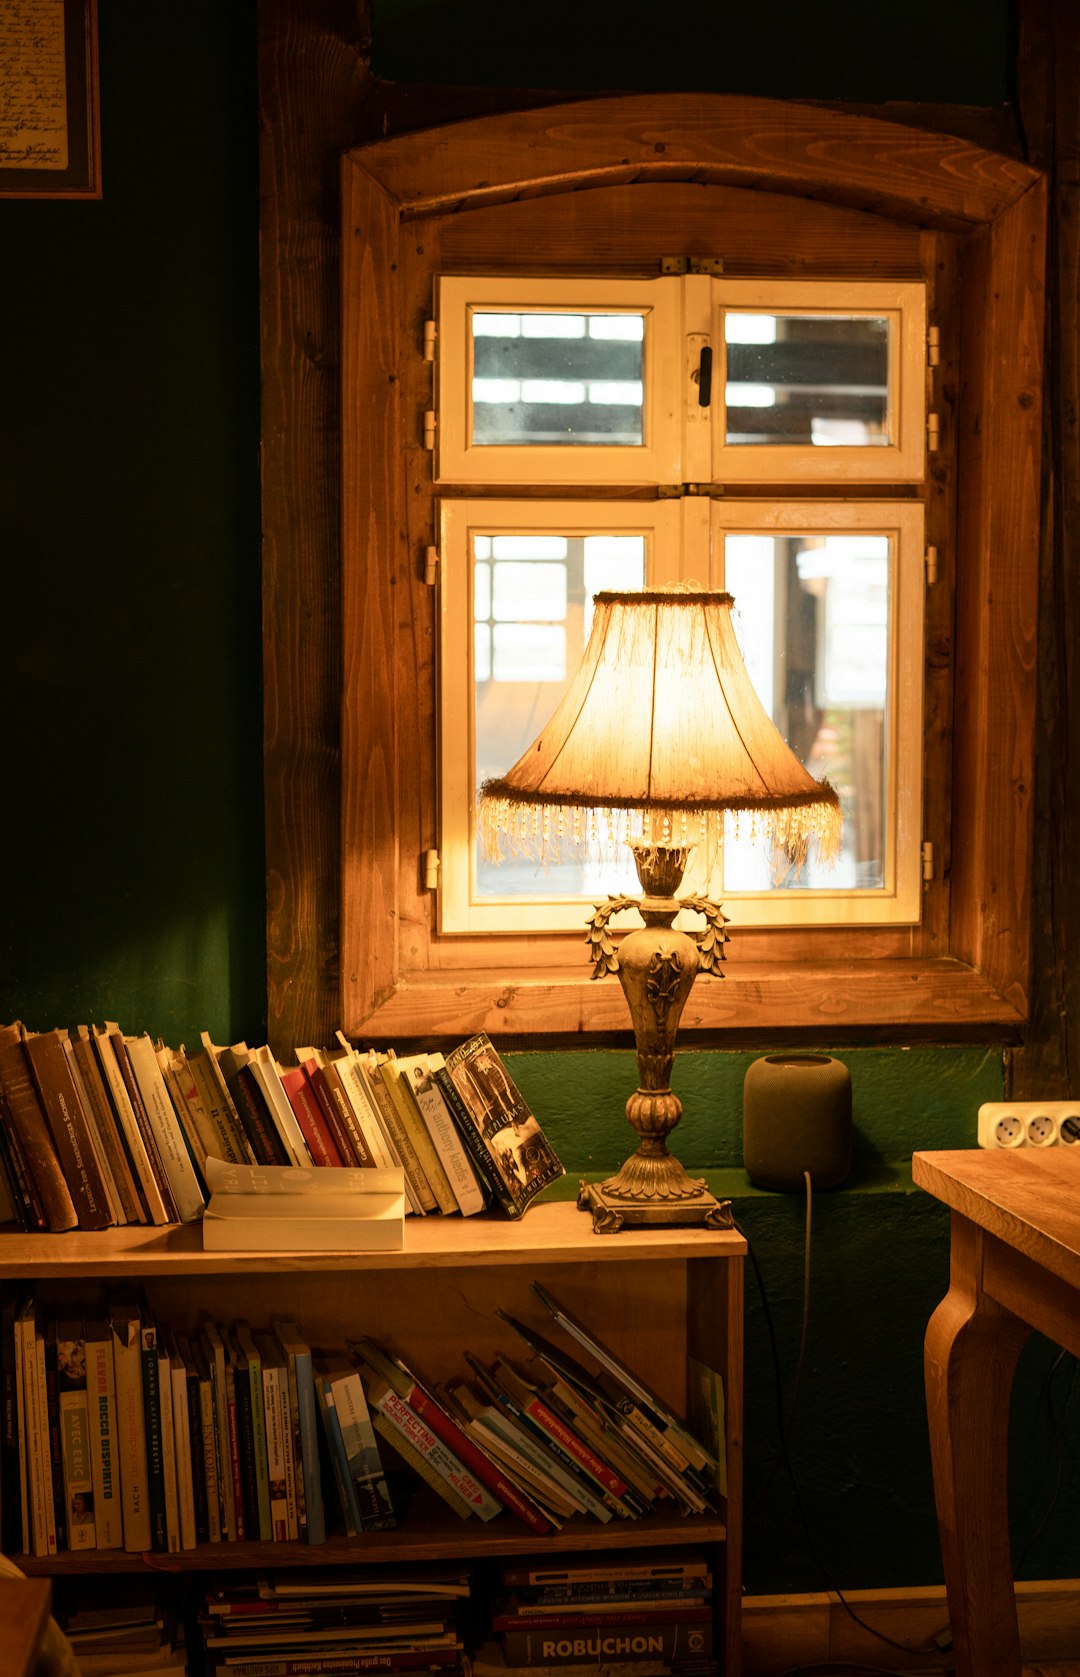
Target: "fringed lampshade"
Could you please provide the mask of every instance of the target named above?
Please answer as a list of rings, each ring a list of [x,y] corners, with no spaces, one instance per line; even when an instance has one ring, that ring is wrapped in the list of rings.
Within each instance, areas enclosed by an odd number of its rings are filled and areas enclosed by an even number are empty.
[[[703,898],[675,898],[690,848],[701,839],[718,844],[729,811],[801,864],[813,839],[826,862],[839,851],[841,827],[838,796],[798,761],[765,711],[746,672],[731,623],[732,595],[683,584],[672,589],[597,594],[591,636],[581,665],[551,719],[511,771],[482,787],[479,814],[480,839],[490,855],[511,851],[553,858],[566,843],[631,847],[644,898],[608,898],[589,922],[595,977],[617,970],[633,1019],[641,1083],[626,1113],[641,1139],[639,1148],[613,1179],[583,1189],[581,1202],[602,1232],[631,1223],[724,1223],[726,1210],[667,1151],[666,1136],[678,1121],[682,1106],[669,1087],[678,1019],[699,969],[720,976],[726,920],[718,906]],[[639,907],[647,925],[624,936],[616,949],[607,930],[608,919],[630,905]],[[682,906],[705,915],[705,931],[696,938],[672,927]]]

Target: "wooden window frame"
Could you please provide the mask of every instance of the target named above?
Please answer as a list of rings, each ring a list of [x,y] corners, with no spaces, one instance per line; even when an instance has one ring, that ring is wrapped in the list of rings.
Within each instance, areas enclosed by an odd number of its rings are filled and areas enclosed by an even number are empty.
[[[944,847],[921,926],[904,933],[735,933],[724,981],[696,985],[682,1031],[721,1031],[744,1040],[794,1037],[1018,1040],[1028,1012],[1046,185],[1038,171],[963,140],[830,110],[736,96],[675,95],[598,100],[470,121],[354,149],[343,158],[343,633],[341,1014],[346,1031],[369,1040],[487,1032],[516,1038],[625,1033],[625,1004],[617,986],[590,984],[579,939],[490,938],[481,950],[440,949],[420,857],[435,844],[435,591],[424,581],[424,539],[430,540],[431,460],[402,394],[406,358],[418,353],[425,301],[408,289],[424,230],[493,205],[608,186],[677,181],[817,200],[950,236],[958,290],[959,356],[941,382],[958,459],[954,610],[927,631],[927,684],[950,694],[928,717],[950,748]],[[931,482],[930,501],[950,492]]]

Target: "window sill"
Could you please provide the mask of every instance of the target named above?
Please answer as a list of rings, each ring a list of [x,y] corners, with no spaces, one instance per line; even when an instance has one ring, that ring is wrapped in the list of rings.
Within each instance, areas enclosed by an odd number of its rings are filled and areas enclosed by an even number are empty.
[[[745,1041],[828,1037],[831,1042],[873,1040],[1009,1043],[1020,1040],[1025,1015],[973,968],[957,960],[909,958],[874,962],[729,962],[722,981],[700,976],[684,1009],[679,1034],[721,1032]],[[348,1034],[367,1041],[454,1037],[460,1039],[481,1029],[494,1038],[600,1038],[629,1033],[631,1021],[618,983],[591,981],[583,958],[581,966],[534,970],[522,967],[407,975],[367,1017],[349,1019]]]

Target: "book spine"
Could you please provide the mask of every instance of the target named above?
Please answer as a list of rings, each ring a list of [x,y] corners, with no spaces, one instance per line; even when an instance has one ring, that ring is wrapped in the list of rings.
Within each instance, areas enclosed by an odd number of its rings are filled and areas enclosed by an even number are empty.
[[[552,1523],[506,1476],[419,1385],[413,1382],[406,1395],[406,1401],[479,1480],[505,1505],[535,1531],[542,1534],[552,1530]]]
[[[22,1227],[28,1232],[37,1232],[50,1228],[46,1210],[33,1175],[22,1139],[12,1117],[3,1085],[0,1080],[0,1140],[6,1169],[15,1203],[15,1210]]]
[[[706,1603],[677,1603],[673,1605],[636,1607],[632,1604],[621,1604],[610,1612],[600,1612],[570,1607],[561,1610],[554,1608],[543,1614],[523,1616],[514,1611],[499,1612],[492,1617],[491,1626],[496,1632],[580,1629],[598,1629],[645,1625],[652,1626],[701,1624],[712,1625],[712,1608]]]
[[[231,1491],[234,1525],[231,1535],[238,1541],[242,1541],[248,1528],[246,1522],[244,1485],[239,1408],[238,1387],[231,1356],[227,1353],[226,1370],[226,1409],[228,1432],[227,1470],[231,1476],[232,1487]]]
[[[108,1030],[93,1026],[91,1030],[91,1044],[116,1117],[117,1131],[129,1161],[134,1182],[145,1222],[158,1226],[170,1221],[170,1210],[164,1202],[128,1089],[129,1067],[122,1067],[119,1053]]]
[[[295,1374],[287,1362],[279,1372],[281,1417],[285,1466],[288,1535],[291,1541],[296,1541],[307,1535],[305,1515]]]
[[[246,1366],[242,1363],[237,1366],[235,1381],[236,1420],[242,1497],[243,1532],[248,1539],[259,1537],[259,1504],[253,1423],[251,1405],[251,1387]]]
[[[171,1351],[170,1358],[170,1374],[172,1393],[175,1468],[177,1487],[180,1550],[188,1551],[196,1547],[198,1541],[195,1506],[195,1492],[191,1446],[186,1364],[180,1356]]]
[[[433,1078],[456,1125],[481,1182],[486,1188],[491,1199],[512,1219],[521,1215],[519,1206],[496,1168],[482,1136],[445,1063],[433,1071]]]
[[[209,1517],[206,1475],[203,1445],[203,1431],[198,1371],[189,1343],[183,1341],[181,1348],[185,1363],[188,1448],[191,1464],[192,1494],[197,1544],[209,1541]]]
[[[170,1190],[179,1222],[189,1222],[201,1215],[205,1203],[177,1117],[160,1071],[154,1046],[148,1035],[125,1039],[131,1064]]]
[[[10,1555],[22,1552],[23,1528],[20,1480],[19,1383],[16,1364],[16,1324],[17,1304],[13,1296],[4,1301],[0,1318],[0,1551]]]
[[[80,1075],[89,1115],[94,1126],[110,1168],[124,1220],[129,1223],[145,1222],[147,1218],[136,1186],[127,1153],[123,1144],[109,1097],[86,1027],[82,1025],[71,1039],[71,1047]]]
[[[21,1045],[18,1026],[13,1025],[0,1029],[0,1077],[5,1093],[5,1110],[18,1137],[27,1168],[34,1182],[49,1229],[53,1232],[63,1232],[78,1226],[78,1215],[38,1098]]]
[[[359,1373],[354,1371],[333,1377],[331,1381],[335,1407],[360,1516],[361,1529],[365,1531],[393,1528],[396,1522],[372,1421]]]
[[[298,1065],[281,1072],[282,1083],[315,1164],[324,1167],[341,1167],[345,1162],[320,1108],[303,1067]]]
[[[200,1102],[209,1123],[208,1153],[231,1163],[254,1163],[254,1157],[233,1107],[223,1080],[216,1074],[218,1069],[209,1050],[189,1054],[182,1050],[186,1065],[196,1087]]]
[[[177,1473],[175,1419],[170,1361],[166,1348],[158,1341],[158,1386],[161,1420],[167,1547],[168,1553],[178,1553],[182,1547],[179,1488]]]
[[[647,1626],[601,1627],[585,1630],[569,1625],[548,1630],[522,1629],[503,1633],[501,1640],[508,1665],[539,1665],[543,1666],[629,1663],[646,1660],[672,1661],[704,1658],[712,1652],[711,1625],[694,1623]]]
[[[128,1552],[143,1553],[151,1549],[151,1532],[148,1497],[147,1454],[141,1367],[141,1340],[138,1318],[123,1312],[114,1312],[110,1317],[117,1405],[118,1456],[122,1502],[124,1549]]]
[[[373,1384],[372,1391],[375,1405],[425,1457],[437,1473],[441,1474],[473,1512],[485,1520],[490,1520],[501,1511],[501,1504],[468,1469],[450,1448],[442,1442],[418,1413],[389,1388],[381,1390]]]
[[[481,1186],[469,1154],[438,1086],[431,1080],[421,1086],[413,1085],[412,1094],[441,1161],[452,1193],[463,1216],[483,1212],[488,1197]]]
[[[107,1026],[109,1040],[121,1077],[135,1127],[139,1137],[140,1148],[153,1180],[155,1199],[160,1205],[165,1223],[180,1220],[167,1173],[163,1163],[130,1058],[126,1041],[122,1033],[109,1022]]]
[[[271,1540],[278,1542],[289,1541],[289,1519],[286,1477],[285,1444],[280,1387],[277,1367],[268,1365],[264,1358],[262,1365],[263,1408],[266,1436],[268,1487],[270,1510]]]
[[[391,1100],[397,1111],[401,1124],[410,1136],[419,1165],[429,1185],[439,1211],[446,1215],[458,1212],[458,1204],[452,1192],[447,1176],[414,1096],[408,1076],[398,1065],[394,1056],[390,1055],[380,1065],[380,1072]]]
[[[28,1437],[31,1445],[30,1462],[33,1499],[33,1554],[38,1555],[54,1555],[56,1551],[56,1529],[54,1516],[44,1349],[44,1337],[31,1316],[26,1326],[25,1352]]]
[[[463,1668],[459,1652],[454,1649],[400,1649],[384,1652],[356,1652],[346,1655],[318,1655],[290,1658],[229,1658],[227,1670],[231,1677],[353,1677],[354,1673],[370,1672],[427,1671],[445,1669],[460,1672]]]
[[[340,1509],[347,1535],[356,1537],[361,1531],[360,1514],[335,1405],[333,1392],[329,1380],[321,1371],[316,1378],[319,1413]]]
[[[209,1542],[221,1541],[220,1494],[218,1454],[212,1380],[210,1370],[196,1345],[192,1345],[198,1373],[198,1409],[200,1452],[205,1487],[206,1513]]]
[[[106,1190],[89,1133],[87,1120],[81,1106],[60,1037],[56,1031],[41,1034],[23,1033],[23,1043],[65,1178],[78,1214],[79,1226],[88,1230],[100,1230],[115,1223],[109,1209]]]
[[[250,1068],[246,1065],[237,1069],[226,1081],[240,1119],[257,1162],[266,1165],[285,1164],[292,1163],[273,1123],[261,1091]]]
[[[154,1552],[168,1552],[168,1544],[163,1443],[156,1325],[144,1317],[141,1329],[141,1370],[147,1467],[148,1502],[151,1534],[150,1549]]]
[[[325,1127],[345,1165],[356,1168],[371,1165],[370,1151],[364,1146],[362,1155],[357,1152],[350,1129],[344,1122],[342,1115],[331,1091],[327,1073],[314,1056],[303,1060],[303,1069],[313,1098],[317,1105]]]
[[[342,1051],[334,1057],[334,1063],[368,1144],[377,1168],[400,1166],[400,1160],[388,1141],[357,1054],[339,1030],[336,1034]]]
[[[411,1136],[402,1123],[397,1109],[392,1100],[376,1063],[370,1058],[361,1062],[361,1069],[369,1088],[383,1128],[399,1158],[409,1189],[409,1197],[418,1213],[426,1213],[436,1210],[436,1201],[412,1142]]]
[[[326,1541],[325,1511],[322,1492],[318,1439],[318,1427],[311,1354],[306,1348],[296,1352],[295,1364],[306,1521],[306,1538],[309,1545],[319,1545]]]
[[[87,1400],[86,1357],[85,1342],[80,1324],[72,1330],[66,1326],[58,1328],[56,1345],[59,1416],[62,1450],[63,1523],[69,1550],[88,1550],[96,1547],[89,1406]],[[57,1527],[59,1543],[61,1524],[58,1516]]]
[[[249,1336],[239,1340],[247,1360],[247,1377],[249,1386],[252,1447],[257,1499],[257,1524],[252,1528],[251,1537],[257,1530],[260,1541],[271,1541],[273,1536],[270,1503],[270,1492],[267,1459],[267,1445],[261,1361]]]
[[[91,1467],[94,1480],[94,1522],[99,1550],[121,1550],[124,1545],[124,1520],[121,1507],[121,1489],[116,1442],[116,1379],[112,1370],[112,1343],[106,1321],[87,1322],[86,1343],[86,1392],[91,1421],[92,1456]]]
[[[374,1417],[374,1424],[378,1433],[412,1470],[423,1481],[462,1518],[468,1518],[474,1511],[443,1475],[436,1470],[427,1456],[413,1444],[408,1435],[383,1413],[379,1410]]]
[[[359,1168],[375,1168],[377,1163],[363,1127],[358,1118],[337,1065],[325,1056],[321,1069],[327,1092],[333,1104],[342,1128],[348,1137],[349,1145]]]
[[[636,1500],[630,1486],[624,1481],[558,1416],[539,1398],[533,1397],[523,1407],[525,1413],[588,1474],[604,1489],[619,1500],[629,1495],[632,1503]]]
[[[58,1362],[59,1348],[56,1318],[49,1318],[45,1330],[45,1362],[44,1373],[48,1427],[48,1453],[52,1490],[52,1511],[56,1530],[58,1552],[67,1546],[66,1517],[66,1498],[63,1459],[63,1426],[60,1412]]]
[[[235,1485],[232,1472],[229,1409],[231,1372],[222,1333],[215,1323],[209,1322],[204,1327],[202,1335],[211,1381],[216,1431],[216,1456],[222,1537],[234,1541],[237,1537]]]

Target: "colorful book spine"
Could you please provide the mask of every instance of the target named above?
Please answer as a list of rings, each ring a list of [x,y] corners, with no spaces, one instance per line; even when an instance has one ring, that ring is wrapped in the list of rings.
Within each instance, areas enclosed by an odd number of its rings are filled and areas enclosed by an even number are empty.
[[[445,1445],[415,1410],[407,1403],[380,1377],[376,1376],[368,1381],[367,1394],[370,1403],[428,1463],[464,1503],[469,1512],[488,1522],[501,1511],[502,1505],[470,1471],[456,1454]]]
[[[247,1323],[237,1323],[235,1328],[236,1342],[241,1356],[240,1375],[247,1378],[250,1406],[251,1448],[257,1501],[256,1510],[257,1524],[253,1526],[249,1535],[254,1537],[257,1530],[260,1541],[269,1542],[273,1539],[267,1454],[266,1426],[260,1353]]]
[[[66,1182],[77,1210],[80,1228],[99,1231],[114,1224],[106,1189],[89,1132],[88,1121],[82,1107],[59,1033],[55,1030],[47,1033],[22,1032],[22,1040]]]
[[[331,1377],[335,1408],[341,1430],[349,1472],[354,1486],[362,1531],[394,1528],[396,1520],[371,1417],[359,1372],[354,1367],[333,1373]]]
[[[146,1447],[148,1499],[151,1535],[150,1548],[153,1552],[168,1553],[168,1544],[163,1433],[159,1381],[159,1368],[156,1324],[150,1313],[144,1312],[141,1321],[141,1369]]]
[[[356,1537],[361,1531],[360,1512],[350,1471],[328,1371],[322,1363],[316,1363],[314,1377],[320,1418],[340,1510],[347,1535]]]
[[[311,1350],[293,1321],[277,1323],[276,1331],[286,1356],[290,1375],[290,1402],[295,1405],[302,1490],[298,1494],[302,1517],[302,1534],[310,1545],[319,1545],[326,1541],[325,1510],[322,1491],[318,1438],[318,1423]]]
[[[56,1350],[62,1454],[62,1478],[64,1494],[64,1521],[68,1546],[72,1551],[96,1548],[96,1539],[90,1421],[88,1401],[85,1332],[81,1317],[58,1322],[56,1330]]]

